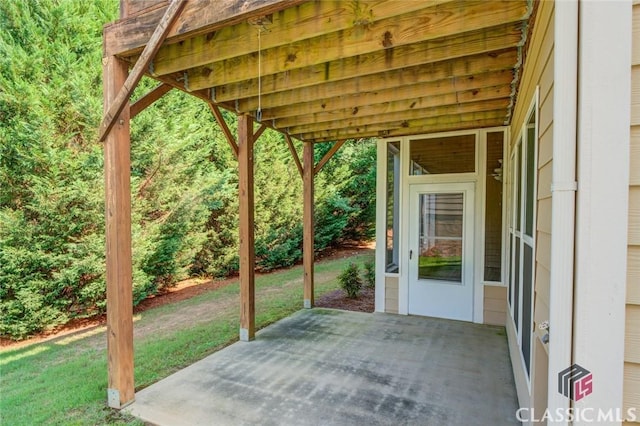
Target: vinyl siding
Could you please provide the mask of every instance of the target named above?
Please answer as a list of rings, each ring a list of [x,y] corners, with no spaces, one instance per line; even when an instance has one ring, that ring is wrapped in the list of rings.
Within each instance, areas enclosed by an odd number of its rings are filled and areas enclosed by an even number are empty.
[[[399,305],[398,298],[399,293],[398,284],[398,277],[388,277],[388,275],[385,279],[385,312],[389,313],[393,313],[397,314]]]
[[[627,275],[625,343],[624,387],[623,400],[624,409],[632,407],[640,407],[640,4],[634,4],[633,9],[633,24],[631,88],[630,178],[629,197],[629,212],[627,264]]]
[[[484,323],[486,324],[503,326],[506,324],[507,302],[507,287],[486,285],[484,287],[483,313]]]

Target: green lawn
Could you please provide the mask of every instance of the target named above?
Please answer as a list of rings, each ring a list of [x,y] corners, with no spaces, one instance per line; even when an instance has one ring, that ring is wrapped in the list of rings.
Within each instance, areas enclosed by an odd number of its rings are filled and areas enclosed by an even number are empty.
[[[12,350],[0,351],[0,425],[34,425],[39,424],[56,425],[143,424],[106,406],[107,368],[104,326],[80,334]],[[229,286],[176,303],[149,310],[135,316],[136,337],[135,344],[135,370],[136,390],[145,387],[237,340],[239,324],[239,285],[235,282]],[[302,306],[302,268],[298,266],[290,269],[256,277],[256,326],[261,328],[293,313]],[[360,264],[373,259],[373,254],[362,254],[348,258],[316,263],[316,297],[338,288],[337,276],[350,261]]]
[[[434,257],[420,256],[419,261],[419,279],[431,279],[453,281],[460,281],[461,277],[462,264],[462,260],[460,256],[439,257]]]

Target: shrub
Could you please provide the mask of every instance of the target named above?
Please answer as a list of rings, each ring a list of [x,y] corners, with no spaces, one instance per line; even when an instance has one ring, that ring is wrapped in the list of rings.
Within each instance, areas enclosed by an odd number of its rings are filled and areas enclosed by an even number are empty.
[[[348,298],[357,298],[361,289],[362,285],[362,281],[359,274],[359,269],[357,264],[350,263],[347,268],[342,271],[338,277],[338,279],[342,288],[347,294]]]
[[[375,262],[373,261],[367,261],[364,265],[363,279],[366,286],[370,288],[374,288],[375,286]]]

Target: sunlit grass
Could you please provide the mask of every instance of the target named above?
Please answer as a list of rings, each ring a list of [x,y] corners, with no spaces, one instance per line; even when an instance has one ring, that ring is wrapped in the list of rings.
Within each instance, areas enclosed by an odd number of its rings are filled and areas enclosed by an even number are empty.
[[[134,419],[106,407],[107,369],[104,327],[98,327],[87,332],[17,349],[0,352],[0,425],[56,425],[143,424]],[[188,312],[206,304],[225,307],[216,312],[215,320],[200,322],[194,317],[193,322],[174,327],[159,327],[157,332],[135,340],[135,369],[136,389],[141,389],[237,340],[239,325],[239,286],[237,281],[225,287],[185,300],[146,311],[136,316],[135,327],[162,324],[178,312]],[[302,268],[298,266],[287,270],[259,276],[256,280],[256,327],[262,328],[300,309],[302,302]],[[316,297],[338,288],[337,276],[350,261],[361,264],[372,259],[372,255],[361,255],[353,257],[317,263],[315,278]]]

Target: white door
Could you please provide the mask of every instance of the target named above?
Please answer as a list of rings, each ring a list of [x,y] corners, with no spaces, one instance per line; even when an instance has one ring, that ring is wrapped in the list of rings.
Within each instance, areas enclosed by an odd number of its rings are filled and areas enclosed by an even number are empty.
[[[474,183],[448,183],[446,184],[416,184],[410,186],[409,255],[408,313],[413,314],[469,321],[473,321],[473,235]]]

